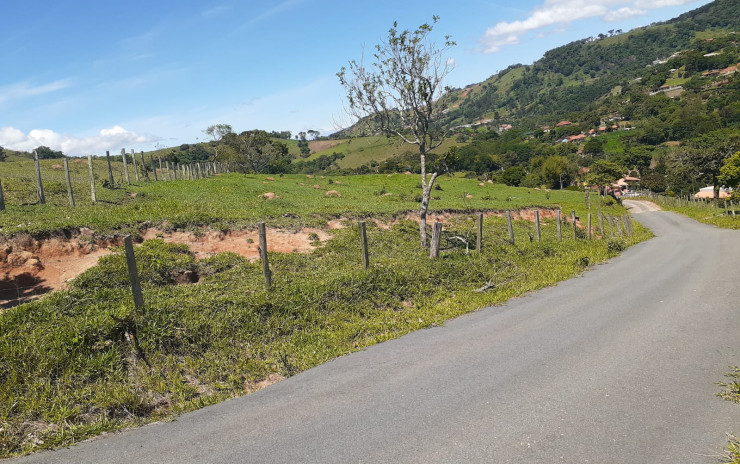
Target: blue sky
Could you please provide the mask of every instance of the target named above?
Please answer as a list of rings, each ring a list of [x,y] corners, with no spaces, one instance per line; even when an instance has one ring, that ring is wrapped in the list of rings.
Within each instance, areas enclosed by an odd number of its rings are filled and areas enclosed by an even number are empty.
[[[335,74],[341,67],[380,41],[394,21],[409,30],[440,15],[435,33],[452,35],[458,45],[448,52],[456,66],[447,79],[448,85],[460,87],[481,81],[513,63],[530,64],[551,48],[612,29],[629,29],[668,19],[709,2],[703,0],[550,0],[440,2],[432,0],[354,2],[325,0],[249,1],[194,1],[2,0],[0,38],[0,147],[28,150],[43,144],[75,156],[119,151],[123,148],[148,149],[202,141],[204,128],[215,123],[230,123],[237,132],[252,129],[304,131],[312,128],[326,135],[349,123],[343,109],[343,94]]]

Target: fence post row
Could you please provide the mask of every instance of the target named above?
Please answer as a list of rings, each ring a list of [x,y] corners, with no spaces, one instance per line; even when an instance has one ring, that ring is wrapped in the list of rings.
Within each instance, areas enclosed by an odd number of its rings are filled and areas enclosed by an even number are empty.
[[[135,258],[132,239],[132,235],[127,235],[124,239],[124,243],[125,253],[132,292],[136,310],[137,309],[144,309],[144,301]]]
[[[106,157],[108,172],[108,176],[110,187],[111,188],[113,188],[115,184],[114,185],[114,180],[111,163],[110,158],[110,152],[106,150]]]
[[[92,155],[88,155],[88,160],[89,172],[91,188],[91,198],[93,203],[96,203],[95,180],[93,166],[93,160]]]
[[[442,222],[435,222],[433,226],[431,243],[430,250],[430,258],[435,259],[439,258],[440,254],[440,246],[442,227]]]
[[[37,190],[40,204],[45,204],[45,199],[42,181],[41,174],[39,158],[36,150],[34,150],[34,158],[35,166],[37,177]]]
[[[511,212],[512,211],[508,210],[506,212],[507,223],[509,236],[509,240],[510,244],[514,245],[515,244],[515,240],[512,221]]]
[[[369,256],[367,236],[366,229],[366,221],[359,221],[359,228],[361,240],[363,264],[364,270],[367,270],[369,266]]]
[[[71,207],[75,207],[75,203],[73,193],[71,180],[69,168],[69,158],[65,157],[63,161],[64,164],[65,176],[67,188],[69,202]]]
[[[477,224],[478,228],[476,242],[476,251],[480,253],[482,249],[482,245],[483,225],[483,213],[478,213],[478,220]]]
[[[126,152],[125,148],[121,148],[121,154],[124,168],[125,178],[127,185],[131,185],[129,174],[128,167]]]
[[[272,284],[272,273],[269,267],[267,248],[266,231],[266,226],[265,222],[258,223],[259,243],[259,247],[258,249],[261,261],[262,261],[263,271],[265,279],[265,284],[268,290],[270,289]]]
[[[574,239],[577,239],[577,225],[576,220],[577,222],[576,214],[575,210],[572,210],[572,215],[573,231],[573,235]]]

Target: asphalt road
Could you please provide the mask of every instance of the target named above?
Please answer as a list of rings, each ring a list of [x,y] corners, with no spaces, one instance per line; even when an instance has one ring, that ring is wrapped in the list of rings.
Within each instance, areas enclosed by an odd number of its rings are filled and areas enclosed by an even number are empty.
[[[253,394],[187,414],[173,422],[155,424],[56,451],[41,453],[10,462],[29,463],[392,463],[716,463],[726,443],[726,432],[740,432],[740,407],[714,396],[730,365],[740,365],[740,232],[712,228],[668,212],[643,212],[635,216],[658,236],[629,249],[621,256],[577,278],[498,307],[485,309],[451,321],[443,327],[424,330],[330,362]]]

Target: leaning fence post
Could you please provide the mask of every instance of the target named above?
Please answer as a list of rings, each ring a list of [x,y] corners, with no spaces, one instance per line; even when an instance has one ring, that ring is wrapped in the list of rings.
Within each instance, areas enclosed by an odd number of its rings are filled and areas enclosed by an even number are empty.
[[[40,204],[45,204],[45,198],[41,174],[39,158],[36,150],[34,150],[34,158],[35,166],[37,177],[37,190]]]
[[[91,198],[93,203],[96,203],[95,180],[93,168],[93,160],[92,155],[88,155],[88,161],[89,171],[91,190]]]
[[[433,226],[431,243],[430,250],[430,258],[435,259],[439,258],[440,254],[440,246],[442,227],[442,222],[435,222]]]
[[[108,176],[110,185],[110,189],[114,187],[114,180],[111,163],[110,156],[110,152],[106,150],[106,157],[108,172]]]
[[[121,154],[123,162],[125,177],[125,179],[127,183],[127,185],[131,185],[128,167],[126,152],[125,148],[121,148]]]
[[[482,244],[483,224],[483,213],[478,213],[478,232],[476,240],[476,250],[477,252],[481,252],[482,248]]]
[[[615,236],[614,227],[613,229],[612,219],[610,215],[609,214],[605,214],[605,216],[607,223],[609,227],[610,232],[610,236],[613,237]]]
[[[620,224],[618,216],[613,218],[615,225],[615,226],[618,232],[619,237],[621,237],[623,236],[623,232],[621,227]]]
[[[2,187],[2,183],[0,179],[0,211],[4,211],[5,209],[5,204],[4,195]]]
[[[72,187],[69,169],[69,160],[66,156],[63,161],[64,165],[66,183],[67,187],[68,196],[71,207],[75,207],[75,202],[74,200]]]
[[[131,149],[132,162],[134,170],[135,176],[136,181],[139,182],[140,180],[139,173],[135,156],[135,152],[134,149]]]
[[[258,223],[259,243],[259,253],[262,264],[266,287],[269,289],[271,288],[272,278],[272,273],[269,267],[267,248],[266,231],[266,226],[265,222]]]
[[[506,212],[507,224],[509,236],[509,240],[510,244],[514,245],[515,244],[515,240],[513,226],[512,221],[511,212],[512,211],[508,210]]]
[[[558,240],[562,242],[562,230],[561,221],[562,223],[561,216],[561,211],[559,208],[556,212],[557,230]]]
[[[540,221],[539,210],[535,210],[534,213],[535,218],[536,230],[537,240],[541,242],[541,230]]]
[[[361,239],[363,266],[364,270],[367,270],[369,266],[369,257],[367,236],[366,229],[366,221],[359,221],[359,228]]]
[[[150,180],[149,176],[144,157],[144,153],[142,150],[140,153],[141,162],[141,166],[142,172],[144,177],[147,182]]]
[[[573,233],[574,239],[577,239],[577,221],[576,214],[575,210],[572,210],[572,217],[573,229]]]
[[[600,235],[602,239],[605,238],[605,232],[603,218],[603,214],[599,213],[597,213],[599,222]]]
[[[135,307],[137,309],[144,309],[144,303],[142,291],[135,259],[132,239],[131,235],[127,235],[124,239],[124,247],[130,281]]]

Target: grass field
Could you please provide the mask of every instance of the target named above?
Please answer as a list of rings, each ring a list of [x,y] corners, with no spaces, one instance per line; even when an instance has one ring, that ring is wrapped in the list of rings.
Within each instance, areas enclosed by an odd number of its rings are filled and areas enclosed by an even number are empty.
[[[650,235],[636,224],[636,236],[599,240],[575,239],[566,227],[563,242],[557,240],[555,222],[543,220],[543,241],[534,241],[534,223],[515,220],[516,245],[508,244],[505,218],[489,217],[485,220],[483,252],[466,254],[450,236],[466,237],[475,244],[475,211],[531,208],[560,208],[585,218],[587,208],[580,192],[538,190],[483,184],[473,179],[442,177],[430,209],[463,213],[446,216],[442,258],[433,262],[418,244],[418,224],[402,217],[418,208],[418,175],[381,175],[341,177],[275,176],[229,174],[195,181],[145,182],[106,191],[106,203],[80,199],[78,208],[65,207],[66,190],[48,195],[49,205],[20,205],[11,200],[0,218],[3,235],[27,233],[42,237],[83,227],[94,229],[96,237],[138,232],[142,223],[181,230],[206,226],[222,229],[252,227],[261,220],[274,227],[294,229],[309,225],[325,227],[330,219],[345,218],[345,228],[328,231],[331,237],[310,254],[271,254],[274,288],[265,290],[260,265],[232,253],[221,253],[197,262],[188,247],[151,239],[136,247],[137,264],[143,281],[145,308],[134,310],[124,257],[119,253],[102,258],[98,264],[72,281],[69,288],[0,313],[0,458],[68,444],[96,434],[166,418],[251,391],[331,359],[483,307],[494,304],[574,276]],[[368,222],[371,267],[364,272],[355,218],[397,218],[389,230]],[[198,283],[178,284],[184,272],[198,276]],[[614,216],[625,213],[620,206],[603,209]],[[280,197],[272,200],[259,198],[267,191]],[[342,197],[326,197],[327,190],[337,190]],[[51,177],[49,163],[44,163],[44,172]]]

